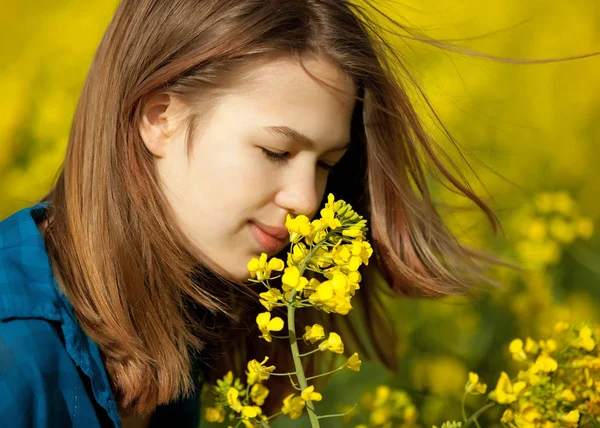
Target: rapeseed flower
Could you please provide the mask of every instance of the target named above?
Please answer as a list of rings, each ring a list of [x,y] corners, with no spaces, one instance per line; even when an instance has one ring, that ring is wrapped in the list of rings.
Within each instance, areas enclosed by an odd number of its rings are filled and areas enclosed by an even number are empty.
[[[495,389],[489,393],[489,398],[501,404],[509,404],[514,402],[518,399],[515,393],[514,394],[513,386],[507,374],[503,371],[501,374]]]
[[[256,318],[257,325],[262,333],[260,337],[265,339],[267,342],[271,342],[272,340],[270,333],[272,331],[278,332],[282,330],[284,326],[284,321],[280,317],[276,317],[271,320],[271,312],[265,312],[259,314]]]
[[[291,266],[286,268],[282,277],[282,288],[285,292],[289,292],[290,290],[294,290],[297,292],[301,292],[308,283],[308,279],[300,275],[299,269],[295,266]]]
[[[344,351],[344,345],[340,336],[336,333],[333,332],[329,334],[328,339],[323,342],[319,345],[319,349],[322,351],[328,350],[335,353],[342,354]]]
[[[283,406],[281,410],[282,413],[289,416],[291,419],[295,419],[299,418],[302,414],[305,406],[305,400],[298,396],[294,394],[289,394],[283,401]]]
[[[345,368],[347,368],[351,370],[356,372],[360,371],[361,364],[361,360],[359,358],[358,353],[354,352],[351,357],[349,357],[345,364]]]
[[[248,385],[252,385],[259,381],[261,382],[269,379],[271,372],[273,372],[276,366],[265,366],[265,363],[268,361],[269,357],[265,357],[263,361],[259,363],[254,359],[250,361],[247,365],[248,371],[246,372]]]
[[[306,401],[320,401],[322,400],[322,396],[320,393],[314,392],[314,386],[308,386],[307,388],[303,390],[301,394],[301,398]]]
[[[250,390],[250,398],[253,402],[259,406],[263,405],[265,400],[270,392],[267,387],[260,383],[255,383]]]
[[[313,326],[306,326],[305,329],[305,334],[303,335],[303,339],[312,343],[314,343],[319,340],[324,338],[325,336],[324,330],[322,326],[318,324],[314,324]]]
[[[485,393],[487,388],[486,384],[479,381],[479,375],[473,372],[469,372],[468,377],[468,381],[465,387],[465,393],[475,395]]]
[[[273,257],[267,263],[267,254],[262,252],[259,258],[252,258],[247,264],[247,268],[250,274],[250,278],[255,278],[259,281],[270,279],[271,271],[282,271],[284,268],[284,264],[283,260]]]
[[[295,243],[304,237],[308,237],[312,232],[312,227],[310,222],[308,218],[304,215],[300,215],[294,218],[293,218],[288,214],[286,217],[285,226],[290,233],[290,242]]]
[[[267,291],[259,294],[260,298],[260,303],[269,311],[273,310],[274,305],[283,300],[281,293],[277,290],[272,288]]]
[[[242,405],[238,397],[239,395],[239,391],[235,388],[231,387],[227,392],[227,401],[231,409],[237,412],[241,412],[242,408]]]
[[[221,423],[224,421],[226,412],[225,411],[225,410],[221,408],[207,407],[205,410],[205,419],[209,422],[217,423]]]

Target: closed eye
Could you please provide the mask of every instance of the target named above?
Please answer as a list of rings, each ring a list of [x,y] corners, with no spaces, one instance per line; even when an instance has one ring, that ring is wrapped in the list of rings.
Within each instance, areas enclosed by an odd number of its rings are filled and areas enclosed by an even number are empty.
[[[261,147],[261,150],[265,155],[269,159],[277,163],[282,163],[288,160],[289,156],[289,152],[284,152],[280,153],[271,151],[267,149]],[[335,165],[331,165],[326,163],[322,161],[319,161],[318,164],[320,167],[327,171],[332,171]]]

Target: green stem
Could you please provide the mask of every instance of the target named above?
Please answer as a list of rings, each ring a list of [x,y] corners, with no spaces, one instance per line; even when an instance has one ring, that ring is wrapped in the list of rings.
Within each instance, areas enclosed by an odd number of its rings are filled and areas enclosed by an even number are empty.
[[[272,415],[267,418],[267,420],[269,420],[278,416],[282,414],[282,412],[278,412],[278,413]]]
[[[465,428],[472,424],[474,422],[478,425],[476,419],[477,421],[477,416],[478,417],[486,411],[493,407],[497,405],[497,403],[493,402],[491,402],[481,408],[476,412],[472,415],[469,418],[464,425],[463,428]]]
[[[289,339],[289,336],[280,336],[272,335],[271,333],[271,337],[273,338],[280,339]]]
[[[318,352],[321,350],[318,348],[315,349],[306,353],[300,354],[299,353],[299,357],[302,357],[307,356],[316,352]]]
[[[322,419],[336,417],[342,417],[346,415],[345,413],[342,413],[338,414],[331,414],[320,416],[319,415],[318,419]]]
[[[295,307],[291,304],[288,308],[288,323],[289,337],[293,360],[299,385],[303,392],[308,386],[302,363],[300,359],[298,345],[295,330]],[[313,411],[308,411],[310,421],[312,428],[320,428],[320,426],[316,413]],[[312,401],[307,401],[306,406],[310,408],[314,408]],[[292,296],[292,300],[295,293],[295,291]]]
[[[295,312],[296,308],[294,304],[294,298],[296,294],[296,290],[292,290],[289,300],[287,300],[288,315],[287,319],[288,323],[289,338],[293,361],[296,371],[295,373],[298,380],[298,384],[303,392],[308,386],[300,356],[295,328]],[[331,231],[326,234],[323,240],[318,243],[311,249],[299,268],[299,274],[302,275],[307,267],[307,265],[318,249],[327,239],[331,233]],[[308,400],[306,404],[312,428],[320,428],[319,420],[316,414],[312,400]]]
[[[287,373],[270,373],[271,376],[288,376],[295,375],[298,373],[294,372],[289,372]]]
[[[343,365],[331,371],[317,375],[310,377],[307,378],[307,380],[310,380],[328,375],[336,372],[343,369],[345,366]]]
[[[463,420],[463,422],[467,422],[467,418],[465,406],[465,402],[467,394],[466,392],[462,395],[461,402],[461,408]]]

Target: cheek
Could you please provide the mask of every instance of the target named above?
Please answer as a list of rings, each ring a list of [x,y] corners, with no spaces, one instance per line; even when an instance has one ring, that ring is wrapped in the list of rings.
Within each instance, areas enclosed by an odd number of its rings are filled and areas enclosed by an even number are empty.
[[[223,212],[219,215],[225,216],[229,213],[238,212],[253,208],[253,204],[268,192],[268,186],[273,182],[274,178],[267,168],[253,157],[251,153],[241,149],[236,151],[214,151],[202,153],[202,158],[211,161],[196,161],[191,169],[191,176],[189,181],[194,184],[191,198],[196,200],[198,204],[209,205],[215,210]]]

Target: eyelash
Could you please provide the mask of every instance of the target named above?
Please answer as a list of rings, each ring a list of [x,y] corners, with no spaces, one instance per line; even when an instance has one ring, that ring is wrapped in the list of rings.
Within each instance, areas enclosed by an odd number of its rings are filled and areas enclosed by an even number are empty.
[[[281,163],[286,161],[289,154],[288,152],[280,153],[271,151],[261,147],[262,152],[271,160],[276,162]],[[331,172],[335,167],[324,162],[318,162],[319,166],[325,170]]]

